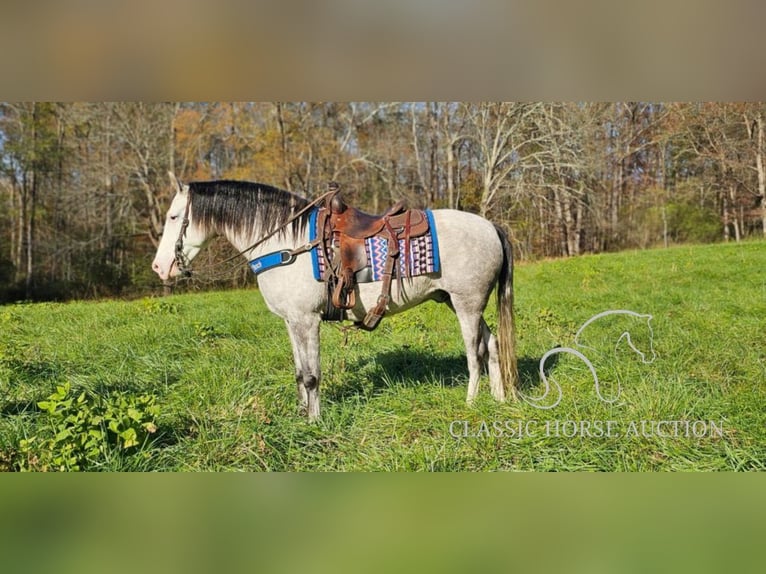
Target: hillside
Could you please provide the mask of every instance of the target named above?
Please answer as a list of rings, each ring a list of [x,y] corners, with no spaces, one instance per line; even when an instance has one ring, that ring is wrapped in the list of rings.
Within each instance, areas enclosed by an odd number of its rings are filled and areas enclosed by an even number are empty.
[[[458,325],[447,308],[430,303],[402,315],[385,319],[376,333],[347,332],[329,324],[322,327],[323,421],[312,426],[296,413],[292,360],[285,325],[267,310],[257,291],[231,291],[139,300],[0,306],[0,469],[52,469],[69,464],[59,450],[90,452],[75,466],[93,470],[751,470],[766,467],[766,352],[762,343],[766,321],[766,243],[752,242],[591,256],[523,265],[516,269],[517,318],[519,361],[526,396],[540,397],[545,389],[537,368],[541,357],[559,344],[586,354],[599,376],[600,399],[588,366],[573,354],[555,354],[546,364],[546,375],[561,386],[561,401],[552,409],[535,408],[533,399],[500,405],[490,398],[485,377],[475,406],[465,405],[467,373]],[[629,310],[653,316],[651,322],[617,314],[592,323],[577,347],[574,334],[589,318],[608,310]],[[116,425],[124,435],[119,439],[88,433],[105,413],[127,417]],[[61,434],[65,428],[78,428],[91,439],[88,448]],[[67,426],[62,417],[78,413],[78,396],[91,414]],[[65,384],[59,398],[38,405]],[[138,429],[135,446],[129,442],[131,425]]]

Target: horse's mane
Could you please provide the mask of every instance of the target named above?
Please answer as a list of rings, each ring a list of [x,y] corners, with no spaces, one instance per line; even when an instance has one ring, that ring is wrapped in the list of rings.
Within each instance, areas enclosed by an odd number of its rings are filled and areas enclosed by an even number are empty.
[[[266,184],[231,180],[217,180],[215,181],[191,182],[189,186],[191,216],[195,224],[206,230],[222,234],[228,232],[251,237],[257,229],[264,234],[285,225],[291,216],[308,205],[308,200],[292,193]],[[291,223],[293,234],[303,233],[309,217],[308,212]]]

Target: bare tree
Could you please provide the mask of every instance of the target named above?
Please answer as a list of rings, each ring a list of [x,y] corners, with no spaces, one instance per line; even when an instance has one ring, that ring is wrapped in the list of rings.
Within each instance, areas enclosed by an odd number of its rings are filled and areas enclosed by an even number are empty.
[[[764,137],[763,110],[761,104],[748,104],[743,111],[743,120],[747,131],[748,139],[754,141],[753,152],[755,162],[755,170],[757,178],[757,190],[755,194],[756,202],[760,203],[761,230],[763,235],[766,236],[766,170],[764,167]]]
[[[173,119],[177,109],[171,104],[131,103],[116,103],[113,108],[114,116],[113,126],[115,142],[119,147],[115,161],[121,164],[120,168],[129,174],[130,182],[136,185],[144,200],[134,206],[147,224],[149,236],[155,244],[161,235],[163,224],[163,201],[167,187],[166,182],[166,173],[171,167],[171,155],[173,132]]]
[[[766,235],[766,166],[764,162],[764,106],[759,103],[672,103],[354,102],[70,103],[0,103],[0,282],[0,295],[13,289],[16,296],[58,296],[56,290],[93,296],[128,289],[147,289],[155,283],[146,262],[161,231],[167,200],[166,170],[175,169],[184,179],[237,178],[273,183],[313,197],[332,179],[342,182],[351,200],[367,210],[380,211],[394,199],[407,198],[412,205],[459,208],[478,212],[509,229],[522,257],[573,256],[585,252],[695,240],[740,239],[753,234]],[[246,272],[227,277],[225,284],[242,285]]]
[[[544,110],[544,105],[540,103],[518,103],[503,102],[497,103],[465,104],[469,123],[467,136],[473,144],[475,154],[478,159],[481,176],[481,193],[479,203],[479,213],[486,217],[501,199],[506,206],[514,204],[523,186],[524,171],[530,168],[534,169],[544,151],[542,144],[546,136],[537,129],[537,118]]]

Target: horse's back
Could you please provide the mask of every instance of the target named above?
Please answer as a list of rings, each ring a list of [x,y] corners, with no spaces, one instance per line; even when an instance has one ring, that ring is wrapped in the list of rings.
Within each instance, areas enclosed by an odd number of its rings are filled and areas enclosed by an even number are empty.
[[[433,211],[439,246],[442,274],[442,288],[448,291],[476,288],[481,285],[493,287],[503,262],[503,249],[501,239],[493,223],[478,215],[456,210],[442,209]]]

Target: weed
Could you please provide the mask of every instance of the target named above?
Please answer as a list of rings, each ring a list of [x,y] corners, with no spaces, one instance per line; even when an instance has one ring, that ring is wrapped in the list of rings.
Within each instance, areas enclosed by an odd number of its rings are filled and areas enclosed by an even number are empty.
[[[156,298],[143,298],[138,304],[143,313],[147,315],[173,315],[178,314],[179,308],[176,303],[162,299]]]
[[[112,450],[131,453],[147,445],[149,436],[157,431],[155,421],[160,412],[155,396],[143,395],[135,397],[120,393],[115,393],[103,399],[85,392],[73,393],[70,384],[61,385],[45,400],[37,403],[45,422],[39,434],[21,440],[18,449],[18,467],[22,470],[41,470],[78,471],[97,467]]]

